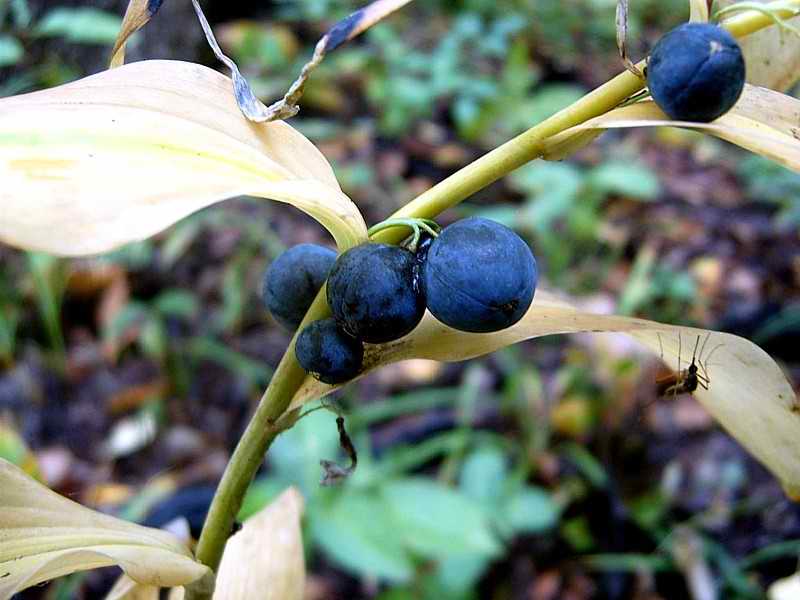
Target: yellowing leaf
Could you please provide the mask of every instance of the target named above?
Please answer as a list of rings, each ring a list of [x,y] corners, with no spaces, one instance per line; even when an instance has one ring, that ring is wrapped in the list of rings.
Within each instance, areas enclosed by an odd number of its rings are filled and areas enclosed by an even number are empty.
[[[709,6],[710,2],[707,0],[689,0],[690,10],[690,21],[704,23],[709,20]]]
[[[304,597],[305,567],[300,522],[304,504],[302,496],[295,488],[289,488],[270,504],[245,522],[241,531],[232,536],[226,545],[217,576],[213,600],[300,600]],[[170,591],[169,600],[181,600],[186,596],[182,587]],[[144,594],[143,585],[137,588]],[[140,600],[150,600],[144,595]],[[118,600],[127,600],[126,596]]]
[[[768,590],[768,596],[769,600],[795,600],[800,597],[800,572],[793,575],[779,580],[771,584]]]
[[[144,527],[93,511],[59,495],[31,479],[20,470],[6,461],[0,459],[0,598],[7,599],[20,590],[57,577],[81,570],[118,565],[135,581],[152,586],[174,586],[189,583],[207,575],[208,569],[194,560],[186,547],[173,536],[165,532]]]
[[[346,248],[366,238],[366,225],[354,204],[341,191],[329,164],[313,144],[284,122],[256,125],[244,120],[232,95],[230,79],[201,65],[175,61],[146,61],[128,65],[49,90],[0,100],[0,204],[3,208],[0,239],[12,245],[64,255],[83,255],[107,251],[126,243],[151,236],[196,210],[232,196],[252,195],[290,203],[317,219],[331,232],[340,248]]]
[[[214,600],[249,600],[256,597],[262,600],[301,600],[304,596],[305,568],[300,521],[303,509],[303,498],[296,489],[290,488],[260,512],[246,521],[242,529],[230,539],[225,549],[217,578]]]
[[[746,85],[740,100],[729,112],[711,123],[700,123],[669,120],[652,100],[643,101],[614,110],[548,139],[545,144],[545,156],[563,157],[593,139],[586,136],[587,130],[652,126],[673,126],[699,129],[771,159],[795,171],[800,171],[800,100],[771,90],[750,85]]]
[[[745,57],[747,82],[780,91],[786,91],[800,79],[800,37],[788,30],[782,30],[774,25],[739,39],[738,42]],[[714,8],[720,11],[737,3],[730,0],[718,0]],[[800,16],[786,20],[788,24],[796,29],[800,28]],[[769,0],[754,0],[768,5]]]
[[[118,580],[106,596],[104,600],[158,600],[160,591],[158,587],[147,585],[139,584],[126,575],[123,574]]]
[[[513,327],[491,334],[473,334],[450,329],[428,314],[413,332],[400,340],[377,346],[369,345],[365,358],[365,370],[369,371],[383,365],[411,358],[421,358],[446,361],[459,361],[485,354],[520,341],[545,335],[581,332],[619,332],[629,334],[657,354],[663,349],[665,360],[672,369],[678,370],[678,346],[682,344],[681,369],[687,369],[697,337],[706,348],[700,357],[711,381],[708,390],[699,389],[693,394],[723,426],[778,477],[791,495],[800,494],[800,404],[786,378],[774,361],[757,346],[745,339],[728,334],[692,328],[673,326],[645,320],[611,315],[600,315],[583,311],[540,289],[525,317]],[[292,401],[292,409],[328,393],[335,388],[320,383],[308,376]]]

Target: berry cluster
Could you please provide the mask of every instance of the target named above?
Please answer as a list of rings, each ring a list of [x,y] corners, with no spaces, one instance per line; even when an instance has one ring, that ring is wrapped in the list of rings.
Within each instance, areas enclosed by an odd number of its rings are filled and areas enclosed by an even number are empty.
[[[292,330],[297,328],[323,282],[327,279],[327,300],[334,317],[309,324],[297,337],[295,352],[301,366],[325,383],[340,383],[350,380],[361,371],[365,343],[386,343],[400,338],[411,332],[421,321],[426,308],[441,322],[453,328],[469,332],[486,333],[505,329],[520,320],[531,304],[538,279],[536,261],[529,247],[516,233],[501,224],[482,218],[467,218],[446,227],[436,237],[414,238],[411,248],[368,242],[350,249],[337,258],[331,250],[310,244],[297,245],[280,256],[265,273],[263,295],[268,308],[279,323]]]

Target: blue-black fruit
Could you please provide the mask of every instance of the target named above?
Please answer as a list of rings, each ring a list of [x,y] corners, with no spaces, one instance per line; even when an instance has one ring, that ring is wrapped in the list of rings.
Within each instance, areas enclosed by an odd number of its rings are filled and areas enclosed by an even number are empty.
[[[306,243],[295,246],[282,253],[267,269],[264,276],[262,289],[264,302],[275,320],[288,330],[292,331],[296,330],[325,281],[337,255],[335,251],[319,245]]]
[[[425,299],[419,285],[419,266],[414,254],[402,247],[373,243],[365,243],[350,249],[339,257],[330,273],[327,290],[328,303],[338,324],[349,334],[370,343],[382,343],[399,338],[413,330],[423,317],[425,309]]]
[[[650,92],[657,105],[670,117],[677,120],[709,122],[726,113],[737,101],[743,89],[745,81],[745,62],[740,48],[734,37],[720,26],[704,23],[686,23],[670,31],[659,40],[652,52],[647,67],[647,81]]]
[[[427,307],[437,319],[449,326],[463,331],[483,333],[502,330],[516,323],[526,312],[532,301],[538,278],[536,261],[528,245],[512,230],[496,222],[484,218],[474,217],[459,221],[443,229],[441,233],[432,243],[422,270],[421,280],[427,299]]]
[[[363,346],[361,342],[342,331],[333,318],[329,318],[313,322],[301,331],[297,338],[295,349],[295,355],[300,365],[307,371],[322,382],[332,384],[343,383],[357,376],[361,369],[363,358]]]

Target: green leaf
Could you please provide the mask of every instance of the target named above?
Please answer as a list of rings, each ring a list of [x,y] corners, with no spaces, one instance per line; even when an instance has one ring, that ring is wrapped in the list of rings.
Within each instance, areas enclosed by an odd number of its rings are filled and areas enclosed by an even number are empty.
[[[603,163],[590,172],[588,184],[599,191],[608,194],[615,194],[642,200],[655,200],[660,192],[660,183],[654,172],[646,166],[634,163],[615,162]]]
[[[493,447],[485,446],[473,452],[467,457],[463,464],[460,481],[460,488],[467,496],[490,507],[501,500],[507,472],[506,458],[502,451]]]
[[[659,554],[632,554],[598,554],[585,557],[584,562],[588,569],[599,571],[622,572],[640,572],[643,570],[654,572],[672,571],[676,569],[670,558]]]
[[[46,37],[64,37],[69,41],[79,43],[110,44],[114,42],[120,29],[122,21],[118,16],[98,9],[90,8],[71,8],[61,7],[52,10],[46,14],[36,27],[35,34]]]
[[[474,587],[489,566],[491,558],[485,555],[467,555],[446,558],[440,562],[434,576],[438,589],[436,595],[430,593],[428,597],[461,599],[474,597]]]
[[[594,546],[595,542],[590,529],[588,521],[584,516],[579,516],[571,519],[564,522],[560,531],[562,537],[578,552],[586,552]]]
[[[455,556],[476,553],[492,555],[499,551],[499,543],[491,530],[489,513],[481,505],[452,489],[424,478],[408,478],[391,482],[382,487],[383,496],[396,521],[397,527],[405,545],[424,556],[439,559],[446,556]]]
[[[156,310],[163,315],[168,316],[189,319],[193,318],[197,313],[199,308],[197,299],[190,291],[175,289],[170,289],[161,293],[154,301]]]
[[[30,8],[28,4],[28,0],[10,0],[10,5],[14,26],[19,29],[24,29],[28,28],[32,20],[32,16]]]
[[[559,507],[554,501],[549,493],[542,489],[534,486],[525,486],[511,497],[504,508],[507,523],[515,533],[540,533],[549,529],[557,524],[560,513]]]
[[[542,87],[542,89],[533,94],[529,100],[525,102],[524,109],[529,123],[538,123],[553,115],[565,106],[568,106],[581,98],[584,94],[584,89],[576,85],[564,84],[550,84]]]
[[[550,231],[554,221],[566,215],[578,200],[584,178],[581,172],[575,166],[565,163],[535,162],[512,175],[511,182],[519,190],[529,194],[528,202],[524,211],[524,221],[539,231]]]
[[[603,466],[593,454],[583,446],[573,443],[567,443],[562,447],[564,454],[578,469],[582,474],[594,487],[601,488],[605,487],[608,483],[608,475]]]
[[[15,38],[9,35],[4,34],[0,34],[0,67],[5,67],[15,65],[21,60],[24,55],[24,50],[20,42]]]
[[[273,478],[260,478],[253,482],[248,489],[241,507],[237,516],[237,520],[243,522],[260,511],[276,498],[277,498],[286,487],[283,483]]]
[[[203,360],[215,362],[244,380],[255,386],[263,386],[267,384],[274,371],[264,362],[250,357],[226,345],[206,336],[193,338],[186,347],[192,358],[199,361]]]
[[[510,174],[510,181],[513,187],[523,192],[535,195],[557,191],[566,195],[577,195],[583,180],[583,175],[577,167],[568,163],[553,163],[533,162]]]
[[[322,473],[319,464],[319,459],[334,459],[338,453],[338,434],[335,422],[335,415],[325,410],[319,410],[301,419],[293,428],[279,436],[270,449],[269,460],[277,475],[283,481],[296,485],[309,497],[318,491],[320,477]]]
[[[377,577],[396,582],[404,582],[410,580],[413,574],[413,566],[402,543],[397,521],[382,497],[361,491],[347,490],[329,504],[323,504],[315,511],[309,510],[311,535],[330,558],[352,572],[371,577]]]

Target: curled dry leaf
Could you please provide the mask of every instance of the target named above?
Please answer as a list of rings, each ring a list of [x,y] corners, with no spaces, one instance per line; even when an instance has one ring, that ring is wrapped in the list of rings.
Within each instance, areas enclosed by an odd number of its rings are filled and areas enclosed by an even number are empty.
[[[332,234],[340,248],[347,248],[366,238],[366,226],[357,208],[339,187],[330,165],[312,143],[286,123],[254,124],[243,119],[230,91],[231,80],[210,69],[181,61],[146,61],[124,66],[56,88],[0,100],[0,203],[3,207],[0,240],[16,246],[64,255],[83,255],[103,252],[156,234],[187,215],[216,202],[238,195],[258,196],[292,204],[321,222]]]
[[[549,158],[562,158],[594,139],[590,134],[597,130],[651,126],[669,126],[699,129],[773,160],[792,170],[800,171],[800,100],[775,91],[747,84],[736,105],[726,114],[711,123],[697,123],[670,120],[651,99],[612,110],[605,114],[546,140],[544,155]]]
[[[125,45],[130,37],[150,21],[155,15],[161,7],[163,0],[130,0],[125,13],[121,27],[113,48],[110,63],[111,68],[121,66],[125,60]]]
[[[312,57],[303,67],[300,74],[290,87],[282,99],[267,107],[265,111],[249,118],[255,121],[271,121],[290,118],[300,112],[297,104],[302,96],[306,84],[311,74],[325,58],[327,54],[352,39],[412,1],[413,0],[375,0],[368,5],[335,24],[317,43]],[[221,51],[216,55],[220,58]],[[243,106],[243,112],[248,113]],[[217,44],[214,40],[212,47]],[[207,37],[210,31],[206,31]]]
[[[628,21],[628,10],[629,12],[628,0],[618,0],[616,8],[616,21],[615,19],[617,45],[620,57],[626,69],[643,80],[644,75],[634,63],[630,60],[627,49]]]
[[[8,462],[0,459],[0,574],[0,598],[7,599],[20,590],[57,577],[81,570],[118,565],[135,581],[149,586],[174,586],[186,584],[208,575],[209,569],[194,560],[186,547],[175,537],[165,532],[141,526],[93,511],[59,495],[33,480]]]
[[[786,91],[800,79],[800,37],[791,31],[772,26],[739,39],[746,63],[747,82],[780,91]],[[720,10],[727,9],[737,3],[731,0],[718,0],[716,8]],[[800,16],[785,20],[789,26],[800,30]],[[755,0],[755,3],[767,4],[769,0]],[[796,11],[800,10],[796,7],[790,7]],[[754,1],[746,4],[753,5]],[[691,0],[696,2],[701,0]]]
[[[579,309],[547,292],[539,290],[526,316],[511,328],[491,334],[474,334],[454,330],[440,323],[428,313],[418,327],[408,336],[384,345],[369,346],[365,356],[365,372],[383,365],[412,358],[420,358],[447,361],[460,361],[488,353],[523,340],[546,335],[582,332],[617,332],[631,335],[655,353],[662,353],[669,366],[677,371],[679,345],[682,345],[681,369],[686,369],[691,359],[691,348],[699,336],[706,349],[701,357],[710,379],[709,390],[699,389],[693,394],[723,426],[778,477],[790,495],[800,498],[800,405],[787,379],[773,360],[752,342],[734,335],[686,327],[673,326],[635,318],[590,313]],[[335,388],[316,381],[308,376],[293,400],[291,408],[297,408],[306,402],[326,395]]]
[[[218,43],[212,29],[205,16],[197,0],[192,0],[192,4],[208,43],[217,58],[228,67],[232,81],[234,97],[243,115],[249,120],[255,122],[263,122],[268,120],[268,109],[256,96],[246,79],[241,73],[236,63],[223,52]]]

